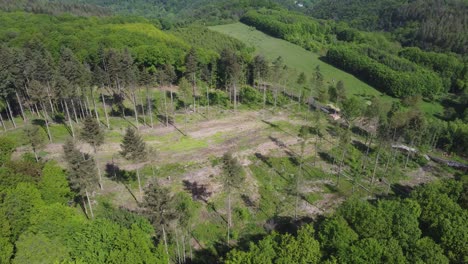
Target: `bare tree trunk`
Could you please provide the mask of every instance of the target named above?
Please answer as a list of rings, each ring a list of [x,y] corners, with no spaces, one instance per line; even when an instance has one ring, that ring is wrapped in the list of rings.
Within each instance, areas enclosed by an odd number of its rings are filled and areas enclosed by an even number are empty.
[[[99,116],[97,109],[96,103],[94,95],[94,92],[92,88],[91,91],[91,97],[93,104],[93,106],[95,114],[96,120],[98,123],[98,124],[100,123]]]
[[[87,105],[86,109],[89,116],[92,116],[91,107],[89,100],[89,96],[87,95],[85,96],[86,100],[86,105]],[[94,107],[94,103],[93,101],[93,105]]]
[[[176,243],[176,247],[177,257],[178,261],[176,261],[180,264],[181,262],[181,256],[179,242],[178,233],[176,229],[175,231],[176,235],[175,237]]]
[[[170,264],[170,258],[168,250],[168,246],[167,241],[165,229],[163,224],[162,226],[163,236],[164,246],[165,244],[165,249],[167,256],[168,260],[168,264]]]
[[[172,84],[170,87],[170,94],[171,102],[171,106],[172,112],[173,110],[174,112],[175,107],[174,109],[173,101],[173,97]],[[172,114],[173,116],[174,114],[174,113],[173,111]]]
[[[107,127],[109,130],[110,128],[109,117],[108,117],[106,104],[104,95],[101,92],[101,95],[103,106],[106,119]]]
[[[152,104],[152,100],[150,96],[149,90],[148,87],[146,92],[147,96],[147,103],[148,111],[147,111],[150,117],[150,122],[151,128],[154,128],[153,115]]]
[[[5,100],[7,105],[8,112],[10,116],[11,121],[15,129],[16,128],[17,128],[16,124],[14,120],[13,114],[8,100]]]
[[[229,191],[228,196],[228,212],[227,229],[227,245],[229,248],[230,244],[230,237],[231,219],[231,191]]]
[[[1,110],[0,112],[0,122],[2,126],[4,131],[7,131],[7,129],[4,122],[3,118],[1,114]]]
[[[141,184],[139,169],[137,169],[137,176],[139,189],[140,197],[140,201],[142,201],[143,197],[143,192]]]
[[[20,107],[21,114],[24,122],[25,121],[27,120],[27,119],[25,115],[21,99],[20,98],[18,92],[15,92],[18,102],[18,103]]]
[[[78,119],[75,106],[74,101],[73,99],[69,100],[71,101],[72,109],[74,114],[75,122],[78,123]]]
[[[138,113],[137,107],[136,100],[135,92],[133,91],[132,91],[132,98],[134,107],[135,117],[136,125],[138,131],[139,129]]]
[[[371,184],[373,184],[375,179],[376,169],[377,171],[377,166],[379,161],[380,153],[380,148],[379,148],[376,158],[373,171],[372,175]]]
[[[164,94],[164,100],[165,112],[166,126],[170,125],[169,124],[169,119],[167,107],[167,101],[165,92]]]
[[[93,146],[95,157],[96,167],[98,171],[99,183],[100,189],[103,190],[102,175],[98,160],[97,155],[97,149],[96,144],[93,144]]]
[[[69,123],[72,134],[72,137],[75,138],[75,135],[73,127],[72,120],[70,116],[70,114],[67,102],[66,101],[65,99],[64,101],[65,109],[66,111]]]
[[[52,143],[52,137],[49,126],[48,115],[47,111],[44,106],[44,104],[41,100],[41,105],[43,109],[44,113],[44,116],[46,128],[48,135],[50,143],[51,141]]]
[[[344,148],[343,152],[340,164],[339,163],[338,176],[337,181],[337,185],[338,187],[339,183],[342,171],[342,168],[346,154],[347,150],[346,146],[345,149]]]
[[[235,82],[234,84],[234,88],[233,86],[234,93],[233,97],[234,103],[234,111],[237,112],[237,86]]]
[[[147,125],[146,118],[145,108],[144,105],[143,100],[141,96],[141,92],[139,88],[140,98],[139,96],[142,111],[143,119],[144,124]]]
[[[410,158],[411,151],[408,150],[407,153],[406,161],[405,162],[405,167],[404,167],[406,170],[409,160],[409,156]],[[411,146],[410,144],[411,149],[413,147],[414,139],[414,137],[411,141]]]
[[[39,160],[36,149],[37,148],[33,147],[32,148],[35,158],[35,159],[38,164]]]
[[[80,110],[79,115],[80,113],[80,118],[81,120],[85,118],[86,117],[86,113],[85,113],[81,98],[78,101]]]
[[[47,82],[47,94],[49,103],[51,108],[52,114],[55,114],[55,110],[53,105],[52,102],[50,88],[50,84],[51,83]]]
[[[89,194],[86,188],[85,191],[89,207],[90,208],[91,218],[94,219],[94,215],[91,203],[89,196]]]
[[[90,217],[88,215],[88,211],[85,200],[82,198],[81,199],[83,208],[85,212],[86,216]]]
[[[186,261],[186,246],[185,239],[185,235],[183,232],[182,237],[182,246],[183,260],[184,264]]]
[[[209,94],[209,88],[207,88],[206,95],[207,100],[206,115],[209,116],[209,109],[210,105]]]

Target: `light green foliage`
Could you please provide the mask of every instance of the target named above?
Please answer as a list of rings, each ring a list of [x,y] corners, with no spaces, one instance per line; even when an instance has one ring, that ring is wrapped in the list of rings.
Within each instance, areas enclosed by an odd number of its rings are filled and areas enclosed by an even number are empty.
[[[44,165],[42,172],[42,176],[40,181],[38,184],[38,188],[41,193],[42,198],[47,204],[56,203],[65,204],[71,200],[73,196],[69,187],[64,170],[60,167],[54,162],[49,162]]]
[[[415,246],[412,250],[411,255],[409,259],[414,263],[441,264],[445,264],[449,263],[448,257],[444,256],[442,248],[431,239],[427,237],[425,237],[419,240],[418,240]]]
[[[242,103],[251,106],[257,106],[262,102],[263,98],[261,92],[254,88],[249,86],[243,86],[240,91],[240,98]]]
[[[88,263],[168,263],[163,256],[163,252],[161,247],[155,248],[151,240],[150,235],[144,232],[134,224],[129,230],[107,220],[100,219],[88,223],[82,227],[70,242],[71,254],[72,257],[77,257]]]
[[[11,232],[10,225],[6,216],[1,208],[0,209],[0,263],[8,263],[10,259],[13,254],[13,245],[10,235],[11,237]]]
[[[40,233],[47,236],[51,239],[56,240],[65,245],[71,240],[73,239],[75,233],[79,230],[81,226],[85,224],[85,218],[74,209],[66,206],[55,203],[50,205],[44,206],[38,209],[35,214],[30,217],[30,226],[28,230],[34,233]]]
[[[306,226],[299,230],[297,238],[289,234],[281,235],[274,233],[261,240],[258,244],[251,243],[249,247],[249,251],[245,252],[234,250],[228,254],[225,264],[236,264],[247,263],[251,264],[260,263],[279,263],[283,264],[292,263],[318,263],[321,256],[319,244],[314,238],[314,229],[310,226]]]
[[[8,160],[9,162],[12,153],[15,149],[15,143],[11,140],[5,137],[0,137],[0,166],[3,166]]]
[[[382,239],[390,237],[390,231],[388,228],[388,223],[384,215],[379,212],[376,208],[366,201],[359,200],[358,198],[354,198],[345,202],[341,208],[340,207],[339,213],[346,219],[349,224],[356,232],[360,237],[367,238],[382,238]]]
[[[7,13],[1,12],[0,22],[3,26],[0,30],[0,36],[11,44],[17,46],[21,46],[35,36],[39,36],[54,57],[58,57],[61,45],[65,44],[72,49],[80,60],[98,55],[99,47],[120,49],[128,48],[134,53],[137,61],[141,63],[160,65],[167,63],[181,65],[183,61],[183,56],[188,47],[183,41],[158,29],[146,20],[139,18],[132,18],[126,19],[122,17],[118,18],[113,17],[103,18],[88,18],[68,16],[57,16],[57,17],[27,13]],[[12,38],[5,38],[11,31],[18,33]]]
[[[324,221],[321,225],[318,233],[318,237],[321,244],[322,248],[326,249],[328,253],[337,252],[344,249],[358,239],[358,236],[355,231],[351,228],[343,217],[339,216],[335,216]]]
[[[182,78],[179,82],[179,90],[178,95],[179,99],[183,102],[184,106],[184,107],[188,107],[193,100],[193,91],[192,86],[189,81],[185,78]]]
[[[54,239],[50,239],[42,233],[37,233],[35,234],[27,232],[22,234],[16,244],[16,253],[12,263],[17,264],[32,264],[49,263],[53,263],[57,261],[63,261],[69,259],[68,249],[58,241]]]
[[[27,229],[30,223],[30,217],[35,214],[40,207],[44,205],[43,201],[40,193],[34,185],[27,183],[19,183],[16,187],[9,190],[7,192],[0,209],[5,213],[7,219],[11,226],[11,231],[13,239],[16,240],[21,233]]]

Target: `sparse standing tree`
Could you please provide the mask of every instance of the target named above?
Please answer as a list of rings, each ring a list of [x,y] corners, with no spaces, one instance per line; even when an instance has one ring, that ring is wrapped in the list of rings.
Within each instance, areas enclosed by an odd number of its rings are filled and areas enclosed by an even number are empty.
[[[92,117],[88,115],[84,120],[82,129],[80,134],[80,138],[92,146],[94,151],[94,155],[96,155],[96,162],[99,179],[99,184],[102,191],[103,189],[102,174],[99,166],[99,162],[97,160],[97,148],[104,143],[104,133],[100,127],[99,123]]]
[[[162,237],[164,242],[165,248],[166,253],[169,260],[169,254],[167,241],[166,230],[171,220],[175,219],[175,213],[173,203],[173,198],[168,189],[157,184],[158,183],[154,183],[149,185],[145,190],[145,195],[141,206],[145,209],[145,213],[152,224],[157,231],[160,227],[162,231]]]
[[[129,126],[126,131],[126,133],[121,144],[121,150],[120,154],[126,159],[134,162],[139,161],[144,161],[147,157],[147,148],[145,143],[141,137],[134,129]],[[140,176],[139,169],[137,169],[137,176],[140,194],[141,199],[143,195],[143,191],[142,189]]]
[[[230,231],[232,226],[231,205],[231,198],[233,190],[239,188],[245,179],[243,169],[237,158],[232,155],[234,154],[228,152],[223,155],[222,160],[223,168],[222,179],[223,187],[228,196],[227,213],[228,211],[227,230],[227,244],[229,247],[230,235]]]
[[[23,130],[29,144],[32,148],[33,152],[35,156],[36,162],[39,162],[38,152],[44,145],[45,141],[44,137],[41,133],[39,126],[35,125],[26,125]]]
[[[188,111],[187,106],[191,101],[193,97],[193,91],[191,87],[190,88],[190,83],[184,78],[182,78],[179,83],[179,99],[183,102],[185,111],[185,131],[187,128],[187,119]]]
[[[91,218],[94,218],[94,214],[90,197],[90,193],[93,189],[97,182],[96,173],[96,164],[92,156],[88,154],[80,152],[75,146],[74,141],[70,139],[64,144],[63,148],[65,156],[65,159],[68,165],[68,179],[70,183],[70,187],[77,192],[81,199],[83,206],[86,212],[86,206],[84,198],[88,199],[87,200],[88,204],[90,210]]]

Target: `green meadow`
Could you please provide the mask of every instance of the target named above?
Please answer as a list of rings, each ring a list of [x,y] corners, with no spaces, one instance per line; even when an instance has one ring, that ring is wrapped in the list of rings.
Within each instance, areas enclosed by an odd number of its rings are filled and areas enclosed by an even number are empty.
[[[288,78],[288,86],[299,89],[295,81],[300,73],[304,72],[309,80],[314,72],[316,67],[319,66],[327,85],[335,83],[340,80],[344,82],[348,96],[352,95],[364,98],[368,98],[372,96],[378,96],[387,101],[396,101],[396,99],[386,95],[352,75],[341,70],[319,59],[323,54],[318,54],[304,49],[304,48],[281,39],[275,38],[242,23],[232,24],[213,26],[210,29],[230,36],[242,41],[248,45],[255,48],[255,53],[263,56],[272,61],[281,56],[290,70]],[[420,108],[425,112],[432,115],[443,112],[443,107],[439,104],[422,102]]]

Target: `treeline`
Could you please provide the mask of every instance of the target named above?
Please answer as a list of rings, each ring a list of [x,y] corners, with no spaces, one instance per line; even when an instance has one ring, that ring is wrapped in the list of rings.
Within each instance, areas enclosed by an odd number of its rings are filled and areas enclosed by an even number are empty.
[[[418,187],[410,193],[408,198],[394,197],[384,198],[374,201],[366,201],[355,198],[347,201],[333,214],[315,224],[315,231],[311,224],[303,226],[296,235],[275,233],[268,235],[257,243],[250,243],[248,250],[232,250],[227,257],[224,263],[378,263],[462,263],[466,261],[468,256],[468,251],[466,247],[466,238],[468,234],[467,192],[468,186],[465,179],[464,183],[453,180],[447,180]]]
[[[310,50],[317,51],[321,49],[323,45],[329,42],[328,36],[331,32],[331,28],[327,24],[318,22],[299,14],[282,10],[275,10],[261,9],[257,11],[253,10],[248,12],[241,18],[241,22],[254,27],[266,33],[278,38],[281,38]]]
[[[306,11],[316,18],[329,19],[346,22],[355,27],[368,31],[383,30],[390,31],[400,42],[406,46],[417,46],[424,49],[439,51],[452,51],[461,54],[466,54],[468,50],[468,22],[466,19],[466,15],[468,8],[466,1],[460,0],[452,0],[448,1],[436,0],[425,1],[425,0],[410,1],[406,0],[381,0],[377,1],[367,0],[357,0],[353,1],[339,0],[320,0]]]
[[[340,68],[353,74],[389,95],[401,98],[417,94],[433,99],[448,92],[459,93],[465,89],[468,79],[466,62],[458,55],[451,53],[440,53],[423,51],[416,48],[403,48],[397,43],[393,42],[382,34],[362,32],[342,23],[319,21],[303,15],[285,10],[270,10],[262,9],[258,11],[250,11],[240,20],[243,22],[276,37],[281,38],[299,45],[307,49],[316,50],[329,49],[325,59]]]
[[[106,17],[102,18],[90,17],[92,18],[64,16],[50,16],[16,12],[14,13],[1,13],[0,22],[3,26],[0,30],[0,38],[3,43],[12,46],[20,47],[29,41],[36,39],[41,41],[54,58],[58,58],[62,45],[72,49],[79,59],[91,63],[98,59],[98,53],[100,49],[114,48],[119,49],[128,48],[140,61],[154,61],[158,63],[170,63],[180,67],[185,53],[189,50],[189,45],[177,38],[160,30],[143,18]]]
[[[23,11],[41,14],[58,15],[66,13],[75,15],[80,16],[106,16],[111,15],[111,10],[107,8],[99,6],[88,4],[72,2],[66,3],[62,1],[51,1],[29,0],[0,0],[0,10],[11,12],[12,11]]]
[[[402,98],[414,95],[422,95],[426,97],[433,97],[439,95],[443,90],[442,80],[433,72],[423,69],[408,61],[383,54],[378,55],[379,52],[369,47],[363,48],[357,48],[350,46],[334,46],[329,49],[325,58],[329,62],[338,67],[357,76],[370,84],[374,87],[388,94],[398,98]]]
[[[116,14],[142,16],[147,18],[159,20],[164,29],[170,29],[174,27],[186,26],[194,22],[212,25],[237,21],[244,14],[247,9],[264,7],[273,8],[284,2],[278,0],[274,1],[268,0],[194,0],[191,1],[181,0],[136,0],[131,2],[123,0],[110,1],[102,0],[81,0],[80,2],[103,7],[113,11]],[[77,1],[69,0],[62,0],[62,2],[70,3],[74,3]]]

